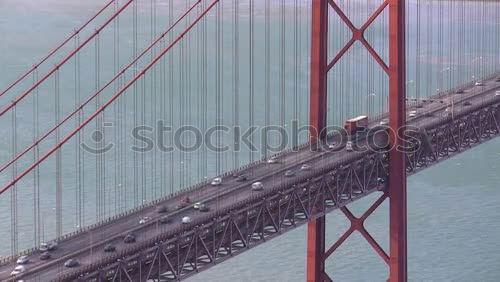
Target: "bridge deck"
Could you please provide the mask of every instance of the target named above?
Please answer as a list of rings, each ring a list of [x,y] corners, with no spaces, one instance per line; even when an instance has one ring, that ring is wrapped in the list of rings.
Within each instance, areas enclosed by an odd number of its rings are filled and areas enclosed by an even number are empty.
[[[223,176],[223,184],[219,186],[212,186],[208,183],[199,186],[195,189],[187,191],[164,200],[159,204],[168,206],[171,211],[165,214],[156,213],[155,205],[149,206],[70,237],[61,241],[57,249],[51,252],[52,258],[46,261],[39,260],[36,252],[30,255],[30,262],[26,266],[22,279],[38,279],[42,281],[48,281],[66,273],[70,273],[96,262],[111,255],[102,251],[105,245],[111,243],[117,248],[117,252],[129,248],[132,244],[123,243],[124,235],[131,232],[135,234],[137,240],[137,244],[151,240],[162,234],[170,233],[186,228],[181,223],[181,218],[188,215],[194,220],[211,216],[212,212],[206,213],[201,213],[195,210],[191,206],[178,210],[174,210],[182,197],[189,196],[193,202],[201,201],[213,210],[224,210],[234,206],[234,204],[265,193],[270,189],[289,182],[291,178],[283,176],[285,171],[291,169],[295,170],[298,178],[301,174],[305,175],[312,172],[300,171],[300,167],[304,162],[312,166],[311,171],[320,171],[329,167],[363,157],[363,153],[342,151],[334,152],[327,150],[311,151],[307,145],[296,152],[286,152],[280,155],[278,164],[269,164],[262,161],[244,167],[238,172],[249,176],[248,180],[244,182],[239,182],[230,174]],[[469,112],[471,108],[477,105],[496,105],[500,103],[500,96],[495,96],[495,90],[500,88],[500,83],[492,79],[484,82],[483,88],[469,86],[463,94],[449,94],[440,98],[445,101],[449,95],[455,95],[455,113],[458,117],[461,113]],[[408,119],[408,124],[427,129],[442,125],[444,110],[447,104],[432,102],[434,103],[421,103],[419,107],[409,107],[407,111],[418,110],[417,117]],[[15,261],[0,266],[0,280],[8,279],[10,272],[15,266]],[[80,262],[81,266],[75,269],[69,269],[62,266],[68,258],[75,258]],[[265,192],[255,192],[250,189],[251,182],[259,181],[263,183]],[[160,224],[158,219],[167,214],[171,216],[172,222],[168,224]],[[139,219],[146,216],[153,218],[150,222],[140,225]],[[333,138],[336,142],[340,142],[341,137],[336,134]],[[462,101],[468,101],[471,105],[466,106]],[[360,140],[361,144],[371,141]],[[367,191],[363,196],[376,190]]]

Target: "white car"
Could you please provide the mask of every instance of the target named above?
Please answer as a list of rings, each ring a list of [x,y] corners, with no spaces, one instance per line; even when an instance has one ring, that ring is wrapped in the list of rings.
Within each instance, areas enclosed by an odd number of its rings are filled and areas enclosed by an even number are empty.
[[[301,168],[299,169],[304,170],[310,170],[311,168],[311,166],[307,164],[302,164]]]
[[[353,145],[352,141],[347,141],[346,145],[346,149],[348,152],[352,152],[353,150]]]
[[[193,208],[197,210],[204,206],[204,204],[200,202],[198,202],[194,204],[193,207]]]
[[[272,157],[268,159],[267,162],[269,164],[274,164],[278,163],[278,159],[276,157]]]
[[[149,217],[144,217],[140,219],[139,224],[144,224],[152,219]]]
[[[25,264],[29,262],[29,260],[28,256],[20,256],[17,260],[17,264]]]
[[[181,221],[182,224],[188,224],[192,222],[191,218],[186,216],[187,217],[183,217]]]
[[[48,243],[44,242],[40,244],[39,250],[42,252],[44,252],[51,251],[57,247],[57,242],[52,242]]]
[[[262,183],[260,182],[254,182],[251,187],[252,191],[262,191],[263,189],[264,188]]]
[[[18,265],[18,267],[17,265],[11,273],[11,276],[15,276],[25,271],[25,267],[21,265]]]
[[[495,92],[495,96],[500,96],[500,90],[499,90]]]
[[[414,110],[409,112],[409,117],[416,117],[417,113],[418,112]]]
[[[217,177],[213,179],[211,183],[212,186],[218,186],[222,184],[222,179],[219,177]]]
[[[476,83],[475,81],[475,86],[483,86],[483,83],[481,81],[477,81]]]
[[[379,124],[382,125],[388,125],[389,124],[389,120],[387,119],[382,119]]]

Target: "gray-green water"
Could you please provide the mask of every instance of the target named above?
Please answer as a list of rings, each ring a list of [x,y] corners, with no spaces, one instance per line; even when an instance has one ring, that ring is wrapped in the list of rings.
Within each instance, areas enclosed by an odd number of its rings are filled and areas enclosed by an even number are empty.
[[[500,277],[500,193],[498,189],[500,160],[500,140],[495,140],[409,179],[409,273],[411,281],[498,281]],[[418,15],[415,1],[409,4],[408,75],[408,96],[423,96],[499,70],[499,43],[500,5],[496,3],[422,1]],[[78,224],[87,225],[96,220],[116,213],[237,165],[232,152],[224,153],[217,163],[213,153],[173,154],[175,170],[161,166],[161,153],[156,159],[148,155],[143,158],[149,172],[134,178],[134,167],[142,163],[141,156],[135,164],[132,155],[128,154],[128,164],[123,168],[113,166],[116,155],[107,156],[103,203],[98,207],[95,185],[97,176],[94,156],[86,156],[84,167],[87,187],[79,188],[75,180],[74,143],[70,143],[63,158],[63,233],[71,232]],[[249,126],[249,22],[248,1],[241,1],[239,26],[240,62],[239,101],[234,101],[234,61],[230,50],[234,43],[231,1],[226,1],[222,12],[225,33],[221,41],[224,51],[223,87],[220,105],[216,104],[215,61],[215,12],[207,24],[209,36],[206,117],[200,112],[204,107],[200,92],[200,74],[195,71],[201,55],[197,46],[197,30],[193,30],[192,43],[183,50],[193,57],[184,61],[195,78],[190,84],[179,72],[174,71],[173,92],[186,94],[185,100],[175,97],[164,102],[174,104],[172,124],[177,125],[183,121],[202,127],[202,119],[207,118],[207,127],[215,124],[217,109],[222,111],[222,124],[231,125],[236,121],[232,106],[236,102],[240,110],[239,123]],[[0,89],[7,85],[102,5],[101,1],[23,0],[3,0],[0,4]],[[308,56],[308,6],[306,1],[298,1],[298,17],[294,18],[294,1],[286,1],[285,74],[280,73],[280,1],[271,1],[270,40],[269,123],[287,125],[292,118],[307,122]],[[305,269],[305,228],[302,227],[191,279],[191,281],[303,281]],[[329,115],[331,124],[338,124],[346,117],[361,113],[375,113],[384,110],[387,87],[385,79],[373,61],[368,63],[366,52],[358,44],[349,52],[350,57],[332,70],[329,80]],[[33,225],[41,227],[44,239],[55,237],[55,162],[52,157],[42,166],[40,208],[44,220],[34,223],[32,219],[34,190],[32,177],[18,185],[19,233],[19,248],[24,249],[34,244]],[[328,262],[328,271],[335,281],[383,281],[386,277],[386,266],[356,233]],[[256,1],[255,12],[255,125],[264,125],[266,117],[265,32],[265,1]],[[50,80],[40,91],[40,132],[54,124],[54,81]],[[10,254],[10,194],[0,195],[0,255]],[[32,141],[32,98],[17,109],[19,150]],[[383,205],[367,222],[367,227],[387,250],[387,206]],[[62,116],[75,107],[72,64],[61,74]],[[82,56],[82,97],[89,95],[95,87],[92,44]],[[0,159],[2,164],[12,157],[11,116],[0,118]],[[101,85],[113,75],[111,33],[101,39],[102,52]],[[124,65],[133,54],[126,48],[132,45],[130,13],[123,17],[120,28],[122,51],[120,66]],[[330,56],[349,39],[347,31],[332,14]],[[374,11],[376,3],[355,1],[341,4],[348,14],[361,16],[355,22],[358,26],[368,16],[367,7]],[[382,25],[387,21],[380,17],[374,29],[367,32],[367,37],[376,50],[386,50]],[[337,212],[328,216],[328,235],[331,242],[347,228],[346,222]],[[149,1],[138,1],[144,5],[139,10],[141,27],[138,32],[140,39],[150,39]],[[132,93],[128,91],[127,104],[122,109],[127,130],[136,124]],[[166,26],[169,1],[157,1],[157,34]],[[145,106],[151,107],[164,88],[159,84],[157,97],[148,87]],[[122,116],[111,109],[103,119],[114,123]],[[186,103],[193,103],[193,112],[181,117],[179,112]],[[80,199],[85,201],[81,222],[75,207]],[[155,106],[156,118],[169,117],[169,112]],[[352,206],[356,212],[370,203],[372,197]],[[10,179],[12,171],[8,170],[0,174],[1,185]],[[241,164],[251,159],[247,151],[237,155]],[[180,66],[181,49],[174,52],[174,66]],[[125,184],[115,178],[121,171],[129,174]],[[0,97],[0,105],[4,107],[15,95]],[[31,154],[19,164],[19,172],[32,158]],[[174,0],[176,13],[187,4]],[[421,27],[417,38],[416,16],[420,15]],[[93,122],[84,137],[88,140],[95,126]],[[281,110],[279,97],[285,97],[288,103]],[[52,136],[42,148],[47,149],[55,142]],[[83,188],[84,200],[76,197],[78,190]],[[108,134],[111,141],[118,139],[111,130]],[[145,119],[149,125],[154,116],[150,114]],[[159,161],[157,170],[153,170],[153,160]],[[295,46],[294,35],[303,39]],[[168,179],[158,180],[164,170]],[[76,123],[72,120],[63,135]],[[89,114],[95,105],[84,111]],[[163,160],[171,160],[167,153]],[[261,154],[251,156],[257,160]],[[112,95],[111,89],[104,97]]]

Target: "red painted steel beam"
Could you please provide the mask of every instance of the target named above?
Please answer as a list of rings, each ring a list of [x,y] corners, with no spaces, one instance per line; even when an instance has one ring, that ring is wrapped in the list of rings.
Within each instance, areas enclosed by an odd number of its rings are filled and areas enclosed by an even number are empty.
[[[310,139],[311,143],[318,141],[326,135],[325,129],[327,125],[327,58],[328,26],[328,0],[312,0],[312,17],[311,50],[310,107]],[[324,257],[325,249],[325,215],[308,222],[307,264],[307,282],[330,280],[326,275],[325,270],[325,261]]]
[[[339,52],[334,58],[327,66],[327,71],[329,71],[345,54],[355,42],[359,40],[365,47],[369,53],[377,62],[384,71],[384,72],[388,73],[389,71],[387,66],[383,60],[364,37],[364,34],[366,30],[382,12],[387,6],[389,2],[384,1],[374,13],[370,17],[360,29],[356,28],[349,18],[345,14],[336,3],[332,0],[328,0],[329,4],[341,19],[347,26],[351,30],[352,34],[351,38],[348,42]]]
[[[310,90],[310,137],[313,142],[325,136],[323,130],[326,126],[327,118],[327,62],[328,20],[328,0],[312,0],[312,16],[311,67]]]
[[[120,89],[107,101],[91,115],[80,125],[63,138],[59,143],[54,146],[38,160],[30,165],[29,167],[0,189],[0,195],[4,193],[25,176],[63,146],[67,142],[108,107],[128,89],[142,76],[149,70],[168,52],[203,18],[220,0],[213,0],[182,32],[148,64],[133,78],[125,85]]]
[[[407,230],[406,175],[405,157],[404,153],[400,148],[404,147],[404,140],[398,137],[406,124],[406,107],[405,102],[406,98],[405,85],[406,80],[405,45],[405,0],[389,0],[389,116],[389,125],[392,129],[390,137],[390,141],[393,149],[389,152],[389,180],[388,184],[390,207],[390,272],[389,281],[394,282],[403,282],[407,281]]]
[[[325,268],[325,225],[326,221],[325,216],[318,217],[320,218],[310,220],[308,223],[308,228],[307,255],[307,282],[318,282],[324,280]]]
[[[27,71],[23,74],[15,81],[4,90],[0,94],[1,97],[5,94],[35,70],[53,55],[68,43],[72,39],[77,35],[95,19],[107,9],[112,3],[117,0],[111,0],[100,10],[95,14],[86,22],[80,27],[73,32],[71,36],[67,38],[55,48],[51,51],[36,64],[34,65]]]
[[[385,192],[381,197],[379,197],[361,217],[357,218],[351,213],[347,207],[340,208],[351,224],[348,230],[326,251],[324,258],[325,260],[337,250],[349,237],[354,231],[359,231],[367,241],[382,259],[389,265],[389,257],[382,248],[364,227],[364,223],[367,218],[384,202],[388,195]]]

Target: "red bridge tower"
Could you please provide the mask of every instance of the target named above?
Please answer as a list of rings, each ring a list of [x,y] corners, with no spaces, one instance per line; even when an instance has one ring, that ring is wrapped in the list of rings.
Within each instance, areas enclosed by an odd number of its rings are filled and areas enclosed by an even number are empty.
[[[405,85],[405,0],[385,0],[361,28],[357,28],[336,4],[333,0],[312,0],[312,32],[311,55],[310,110],[310,138],[312,142],[322,139],[326,133],[322,131],[327,126],[327,73],[356,41],[360,41],[389,77],[389,124],[392,133],[390,137],[391,148],[397,148],[404,145],[403,140],[396,138],[396,132],[404,127],[406,122],[405,105],[406,92]],[[325,271],[325,261],[355,230],[359,231],[368,242],[389,266],[390,272],[388,282],[407,282],[407,220],[405,159],[403,152],[394,149],[389,152],[389,175],[388,190],[359,218],[354,217],[346,207],[340,209],[351,221],[351,226],[345,234],[327,250],[325,240],[325,216],[309,220],[308,226],[307,267],[307,281],[333,281]],[[388,197],[390,204],[390,251],[388,256],[364,228],[364,220]],[[364,37],[364,32],[387,7],[389,11],[389,66],[385,63]],[[333,9],[339,16],[352,32],[352,38],[329,63],[327,58],[328,26],[328,9]]]

